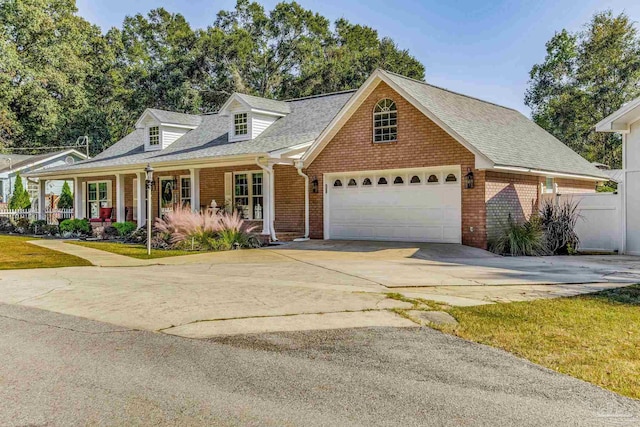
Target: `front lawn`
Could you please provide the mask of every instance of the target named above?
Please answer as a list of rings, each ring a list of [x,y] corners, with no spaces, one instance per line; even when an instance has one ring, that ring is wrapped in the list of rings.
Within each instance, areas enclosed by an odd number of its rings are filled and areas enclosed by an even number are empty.
[[[89,261],[78,257],[27,243],[30,240],[36,240],[32,237],[26,237],[7,235],[0,235],[0,270],[15,269],[47,268],[77,266],[88,266],[92,265]]]
[[[439,329],[470,340],[500,348],[552,369],[590,382],[632,398],[640,399],[640,286],[634,286],[574,297],[459,308],[451,308],[446,310],[457,319],[460,325],[456,327],[444,326]]]
[[[152,259],[193,254],[204,253],[196,251],[174,250],[152,250],[150,257],[147,253],[147,249],[144,245],[97,241],[69,241],[65,243],[68,243],[88,247],[135,258],[142,259]]]

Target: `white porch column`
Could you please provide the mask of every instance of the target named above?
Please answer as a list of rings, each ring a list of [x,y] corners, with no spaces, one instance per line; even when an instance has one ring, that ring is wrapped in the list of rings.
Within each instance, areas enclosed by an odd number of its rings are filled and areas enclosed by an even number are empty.
[[[143,227],[146,223],[146,212],[147,208],[146,199],[146,175],[143,171],[137,174],[137,224],[138,228]]]
[[[77,176],[73,178],[74,212],[74,218],[84,218],[83,211],[83,205],[82,190],[80,187],[80,180]]]
[[[273,164],[270,167],[270,184],[269,207],[270,205],[269,227],[271,231],[272,240],[277,241],[275,226],[275,171],[273,168]]]
[[[46,219],[45,211],[46,207],[46,187],[47,179],[40,178],[38,182],[38,219],[42,220]]]
[[[125,174],[116,174],[116,222],[122,222],[126,221],[125,208],[125,197],[124,190],[125,184],[124,182],[125,178]]]
[[[263,226],[262,235],[271,235],[271,211],[270,207],[271,189],[271,179],[272,169],[268,167],[263,167],[262,193],[263,197],[263,207],[262,211],[263,217]]]
[[[190,171],[191,196],[191,206],[193,212],[200,212],[200,168],[191,168]]]

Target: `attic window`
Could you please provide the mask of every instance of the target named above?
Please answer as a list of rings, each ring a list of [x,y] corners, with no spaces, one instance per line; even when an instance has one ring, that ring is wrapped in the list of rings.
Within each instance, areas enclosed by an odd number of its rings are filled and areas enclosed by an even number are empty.
[[[248,120],[247,113],[239,113],[234,115],[234,131],[236,136],[243,135],[248,135]]]
[[[373,137],[375,143],[388,142],[397,141],[397,108],[395,102],[390,99],[381,99],[376,105],[374,109],[373,120],[374,118],[374,133]]]
[[[156,146],[160,144],[160,137],[159,128],[158,126],[154,126],[149,128],[149,145],[152,146]]]

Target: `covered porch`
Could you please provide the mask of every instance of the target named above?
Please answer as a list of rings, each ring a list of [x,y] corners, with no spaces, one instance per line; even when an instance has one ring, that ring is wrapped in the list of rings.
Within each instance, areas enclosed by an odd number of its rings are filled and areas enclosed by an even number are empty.
[[[273,161],[258,159],[252,163],[242,162],[219,164],[206,164],[190,167],[184,167],[153,165],[153,186],[151,192],[151,212],[148,211],[145,168],[123,170],[115,172],[85,172],[72,175],[40,176],[38,196],[44,200],[47,180],[67,179],[73,182],[74,218],[87,218],[94,226],[102,226],[115,222],[133,221],[140,227],[145,225],[148,217],[157,218],[181,208],[188,208],[196,212],[216,211],[222,209],[228,212],[238,211],[244,219],[254,225],[267,240],[290,240],[307,236],[305,219],[308,214],[306,177],[291,162]],[[40,217],[46,216],[43,210]]]

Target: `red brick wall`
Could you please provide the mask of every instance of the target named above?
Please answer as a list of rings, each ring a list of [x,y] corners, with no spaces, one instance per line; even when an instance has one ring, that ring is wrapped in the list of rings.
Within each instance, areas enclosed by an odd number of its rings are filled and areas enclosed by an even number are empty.
[[[509,215],[516,221],[522,221],[530,218],[532,214],[538,210],[539,192],[541,178],[537,176],[518,174],[512,174],[486,171],[486,208],[487,234],[489,240],[498,235],[500,231],[508,222]]]
[[[297,232],[304,235],[304,216],[305,194],[305,182],[303,177],[299,175],[296,168],[292,166],[280,165],[274,165],[275,185],[275,226],[276,232]]]
[[[320,189],[324,189],[323,173],[400,168],[429,167],[449,165],[460,165],[463,176],[470,167],[475,175],[475,189],[462,189],[462,240],[464,244],[479,247],[486,247],[486,222],[484,172],[473,170],[475,163],[474,155],[384,83],[381,83],[365,101],[326,147],[308,167],[305,172],[312,178],[317,177]],[[372,142],[372,115],[375,104],[382,98],[390,98],[395,101],[398,109],[398,142],[377,145]],[[312,238],[323,238],[323,191],[310,194],[310,233]]]
[[[502,228],[507,222],[510,213],[514,220],[521,221],[530,218],[532,214],[538,212],[541,200],[540,193],[541,185],[547,180],[543,176],[516,174],[488,171],[486,175],[487,232],[489,239],[497,235]],[[595,182],[562,178],[556,178],[555,182],[558,186],[558,190],[560,194],[595,192]]]

